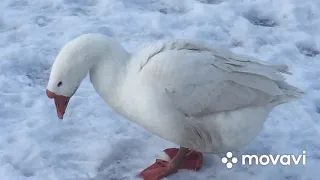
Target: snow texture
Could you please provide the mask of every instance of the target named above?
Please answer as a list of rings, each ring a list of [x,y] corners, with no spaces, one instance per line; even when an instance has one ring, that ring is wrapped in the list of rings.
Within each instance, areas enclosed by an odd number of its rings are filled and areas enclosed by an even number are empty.
[[[184,170],[166,179],[173,180],[236,180],[254,179],[259,180],[318,180],[320,163],[320,6],[320,1],[314,0],[169,0],[0,0],[0,161],[0,180],[116,180],[139,179],[136,175],[143,169],[151,164],[158,157],[165,157],[161,150],[175,145],[150,134],[140,127],[112,111],[95,92],[87,77],[70,103],[63,121],[58,120],[53,102],[45,96],[45,90],[51,65],[60,48],[69,40],[84,33],[97,32],[113,37],[120,41],[128,51],[132,52],[144,44],[167,38],[188,38],[216,44],[230,49],[235,52],[252,56],[273,63],[287,63],[294,75],[287,78],[290,82],[306,91],[306,96],[299,101],[277,107],[270,115],[264,129],[250,145],[235,154],[291,154],[300,155],[304,149],[307,153],[307,164],[285,166],[279,165],[245,165],[237,164],[230,170],[220,160],[226,154],[206,154],[203,168],[198,172]]]

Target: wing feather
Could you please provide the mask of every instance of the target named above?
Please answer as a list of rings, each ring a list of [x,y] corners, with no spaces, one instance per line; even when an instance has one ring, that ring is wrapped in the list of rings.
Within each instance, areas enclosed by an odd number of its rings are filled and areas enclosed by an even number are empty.
[[[152,86],[156,86],[158,90],[163,91],[174,106],[183,113],[189,116],[202,116],[221,111],[226,111],[251,106],[266,105],[274,100],[277,96],[281,96],[283,92],[278,85],[280,82],[286,84],[281,73],[289,73],[288,68],[284,65],[268,65],[261,61],[251,58],[235,54],[230,51],[213,47],[190,41],[180,40],[175,41],[159,42],[159,43],[145,47],[141,50],[137,57],[143,57],[140,66],[140,73],[146,83]]]

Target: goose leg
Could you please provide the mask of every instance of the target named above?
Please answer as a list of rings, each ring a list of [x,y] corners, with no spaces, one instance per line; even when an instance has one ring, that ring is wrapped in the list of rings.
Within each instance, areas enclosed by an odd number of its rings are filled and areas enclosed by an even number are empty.
[[[179,169],[183,169],[198,170],[201,168],[203,159],[202,153],[190,150],[188,148],[180,147],[179,149],[175,148],[170,148],[163,151],[169,156],[170,160],[169,162],[164,160],[158,159],[157,159],[155,163],[147,168],[139,174],[140,176],[144,178],[144,180],[159,180],[172,174],[178,172]]]

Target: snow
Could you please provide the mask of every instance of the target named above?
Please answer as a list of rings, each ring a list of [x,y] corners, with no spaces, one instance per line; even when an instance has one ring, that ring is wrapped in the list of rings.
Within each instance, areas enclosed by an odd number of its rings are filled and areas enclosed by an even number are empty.
[[[237,163],[232,169],[227,169],[220,159],[226,154],[205,155],[204,166],[200,172],[184,171],[171,176],[167,179],[201,180],[206,179],[224,180],[245,179],[268,180],[316,180],[320,163],[320,20],[320,1],[316,0],[240,0],[72,0],[0,0],[0,87],[0,180],[111,180],[140,179],[135,177],[140,171],[154,162],[155,158],[165,157],[161,150],[175,145],[150,134],[140,127],[112,111],[95,92],[87,78],[72,99],[70,103],[63,121],[58,120],[53,102],[45,96],[45,90],[52,62],[60,49],[66,42],[79,35],[90,32],[99,32],[115,38],[121,42],[128,51],[133,52],[139,46],[165,38],[188,38],[216,44],[228,48],[235,52],[248,55],[274,63],[287,63],[294,74],[287,78],[290,82],[306,91],[306,96],[299,101],[279,106],[272,111],[263,131],[249,146],[236,153],[241,154],[301,154],[304,149],[307,153],[307,164],[286,166],[276,165],[267,165],[245,166]]]

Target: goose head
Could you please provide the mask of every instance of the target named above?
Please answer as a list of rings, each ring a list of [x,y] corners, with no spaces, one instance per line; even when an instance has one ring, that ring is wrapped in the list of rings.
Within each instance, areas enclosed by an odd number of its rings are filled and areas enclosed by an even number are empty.
[[[54,99],[57,113],[59,119],[63,119],[63,115],[64,115],[70,99],[74,94],[77,90],[81,82],[85,78],[93,64],[95,62],[99,59],[101,59],[102,54],[105,53],[101,47],[102,45],[101,43],[107,40],[101,35],[91,34],[87,34],[78,37],[68,42],[61,50],[58,54],[52,66],[50,75],[46,91],[47,96],[51,99]]]
[[[66,43],[58,54],[52,66],[50,75],[46,91],[47,96],[55,101],[57,114],[59,119],[63,119],[66,109],[70,99],[75,93],[83,80],[90,71],[90,80],[94,85],[101,84],[105,87],[113,88],[119,74],[119,76],[125,73],[120,73],[120,69],[125,68],[125,64],[131,55],[121,46],[121,44],[111,38],[101,34],[90,33],[82,35]]]

